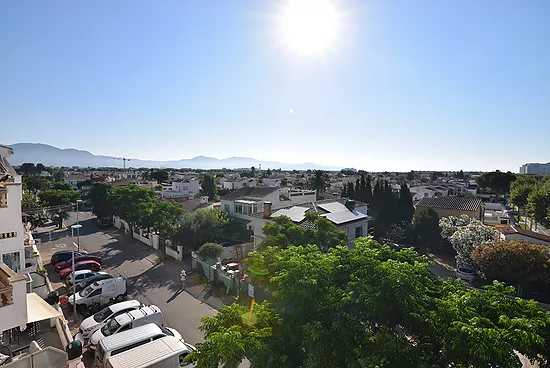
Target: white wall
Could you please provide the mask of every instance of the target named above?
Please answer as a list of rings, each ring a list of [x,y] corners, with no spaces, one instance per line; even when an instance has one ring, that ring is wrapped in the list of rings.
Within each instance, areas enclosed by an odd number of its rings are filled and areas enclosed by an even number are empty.
[[[340,230],[346,233],[348,236],[349,241],[348,244],[349,247],[354,248],[354,243],[353,243],[356,238],[355,235],[355,231],[357,227],[361,227],[362,229],[362,237],[364,237],[368,235],[367,233],[368,229],[368,222],[366,219],[362,221],[358,221],[350,224],[346,224],[339,226],[337,226],[337,230]]]
[[[16,175],[13,183],[6,183],[5,185],[7,189],[7,207],[0,207],[0,233],[4,233],[17,232],[17,236],[12,238],[0,239],[0,251],[3,260],[5,254],[19,253],[19,267],[14,267],[16,272],[24,268],[24,240],[25,238],[24,229],[22,224],[21,211],[22,187],[21,182],[21,176]]]
[[[26,279],[22,279],[22,280],[11,282],[13,289],[12,294],[13,300],[13,304],[1,307],[0,308],[0,331],[4,331],[15,327],[26,326],[27,320]]]
[[[254,248],[254,243],[250,242],[226,247],[225,246],[220,256],[222,262],[229,261],[239,261],[247,257],[248,253],[250,253]],[[243,257],[238,257],[237,252],[237,247],[241,247]]]
[[[504,234],[504,239],[509,240],[523,240],[529,243],[542,245],[546,246],[550,246],[550,242],[530,237],[520,234],[506,234],[505,236]],[[502,239],[502,234],[501,237]]]

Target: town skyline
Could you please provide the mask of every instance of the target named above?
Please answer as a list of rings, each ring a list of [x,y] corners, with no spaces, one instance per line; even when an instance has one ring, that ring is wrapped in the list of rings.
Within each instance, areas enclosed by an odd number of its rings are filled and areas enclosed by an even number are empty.
[[[550,150],[546,142],[550,132],[550,43],[550,26],[546,15],[550,13],[550,3],[542,0],[521,4],[512,1],[494,2],[371,2],[367,4],[358,0],[304,0],[205,4],[168,1],[153,5],[147,2],[85,3],[3,2],[0,6],[0,39],[5,55],[0,64],[6,72],[0,85],[2,143],[40,142],[64,148],[72,147],[104,155],[164,161],[198,156],[219,157],[253,157],[267,161],[320,163],[324,165],[363,168],[374,171],[441,170],[514,170],[528,162],[550,162]],[[518,147],[513,140],[518,132],[530,132],[528,144]]]

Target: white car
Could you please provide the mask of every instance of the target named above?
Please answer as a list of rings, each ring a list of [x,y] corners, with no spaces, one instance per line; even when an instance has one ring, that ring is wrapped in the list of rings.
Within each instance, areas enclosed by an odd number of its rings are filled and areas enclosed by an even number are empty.
[[[65,279],[65,283],[67,287],[71,287],[72,286],[75,279],[76,277],[76,282],[78,283],[85,280],[87,278],[94,276],[95,274],[93,271],[89,270],[78,270],[76,271],[75,272],[75,276],[73,276],[73,272],[70,273]]]
[[[75,340],[79,340],[82,342],[82,346],[86,347],[89,340],[93,333],[107,324],[110,319],[127,312],[140,308],[142,305],[138,300],[130,300],[128,301],[120,302],[107,307],[82,321],[80,325],[79,332],[74,336]]]
[[[472,281],[476,279],[476,276],[474,271],[469,269],[458,267],[456,270],[456,277],[467,281]]]

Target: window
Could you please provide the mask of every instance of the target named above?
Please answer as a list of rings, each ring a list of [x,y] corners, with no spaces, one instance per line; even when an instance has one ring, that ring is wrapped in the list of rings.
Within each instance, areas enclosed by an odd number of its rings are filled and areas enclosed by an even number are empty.
[[[2,255],[2,260],[4,264],[5,264],[15,272],[19,272],[21,268],[21,257],[20,252],[14,252],[12,253],[7,253]]]
[[[355,238],[359,238],[363,236],[363,227],[361,226],[355,228]]]
[[[243,208],[242,204],[235,204],[235,213],[242,214],[243,212]]]
[[[224,211],[229,212],[230,212],[230,206],[227,204],[225,204],[224,207]]]
[[[180,367],[183,367],[188,364],[184,361],[186,356],[188,355],[187,351],[186,353],[183,353],[179,355],[179,363]]]
[[[90,297],[96,296],[101,294],[101,290],[103,289],[96,289],[96,290],[92,292],[89,296]]]
[[[428,197],[430,195],[428,193],[424,193],[424,197]]]

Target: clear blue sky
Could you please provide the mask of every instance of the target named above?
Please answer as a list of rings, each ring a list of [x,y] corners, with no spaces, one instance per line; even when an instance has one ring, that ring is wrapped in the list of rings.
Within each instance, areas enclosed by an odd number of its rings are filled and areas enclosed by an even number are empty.
[[[217,157],[244,156],[286,162],[311,162],[372,170],[469,169],[517,171],[521,163],[550,161],[550,1],[462,0],[331,1],[338,12],[338,37],[323,53],[303,55],[281,40],[281,18],[287,8],[283,1],[170,1],[101,0],[95,1],[0,1],[0,143],[39,142],[66,148],[73,147],[100,154],[159,160],[188,158],[200,155]]]

